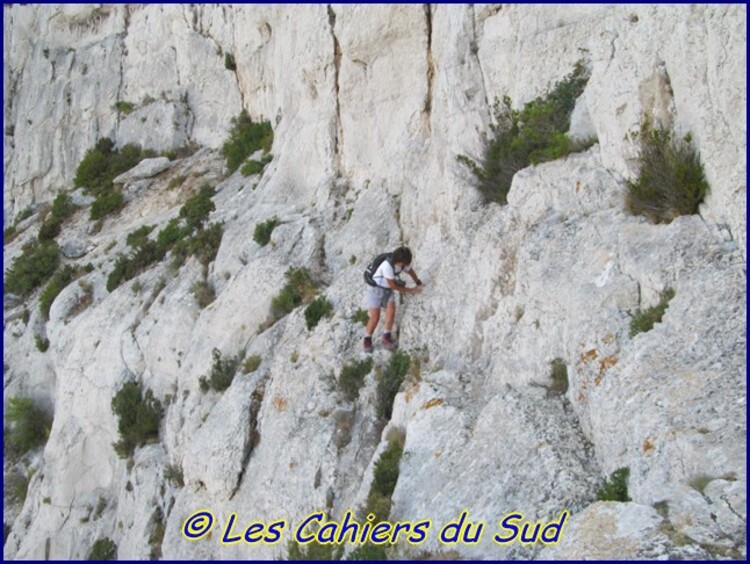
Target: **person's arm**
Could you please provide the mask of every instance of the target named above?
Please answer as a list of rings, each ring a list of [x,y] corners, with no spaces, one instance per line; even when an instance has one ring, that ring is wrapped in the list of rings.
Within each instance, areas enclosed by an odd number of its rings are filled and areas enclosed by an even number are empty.
[[[416,272],[412,267],[409,271],[407,271],[410,276],[417,286],[423,286],[423,283],[419,278]]]
[[[390,289],[404,293],[411,294],[416,294],[421,292],[423,288],[423,284],[416,274],[413,268],[407,271],[411,277],[417,285],[417,287],[411,288],[404,286],[399,286],[396,281],[396,279],[384,278],[388,284]]]

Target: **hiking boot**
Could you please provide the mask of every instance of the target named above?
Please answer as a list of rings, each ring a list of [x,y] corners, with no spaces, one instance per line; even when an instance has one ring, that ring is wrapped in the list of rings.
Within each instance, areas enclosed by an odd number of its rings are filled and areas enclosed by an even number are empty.
[[[398,347],[396,343],[392,338],[391,334],[384,334],[382,338],[382,344],[384,348],[390,351],[394,350]]]
[[[364,349],[365,353],[372,353],[373,351],[372,337],[368,337],[370,336],[364,338]]]

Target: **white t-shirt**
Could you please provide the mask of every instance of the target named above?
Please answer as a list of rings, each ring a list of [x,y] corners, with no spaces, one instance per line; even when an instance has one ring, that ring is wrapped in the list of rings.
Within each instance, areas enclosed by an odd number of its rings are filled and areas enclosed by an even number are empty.
[[[397,266],[394,269],[388,261],[384,260],[372,276],[377,285],[386,288],[390,288],[386,280],[395,280],[397,274],[411,271],[411,265],[406,265],[403,269]]]

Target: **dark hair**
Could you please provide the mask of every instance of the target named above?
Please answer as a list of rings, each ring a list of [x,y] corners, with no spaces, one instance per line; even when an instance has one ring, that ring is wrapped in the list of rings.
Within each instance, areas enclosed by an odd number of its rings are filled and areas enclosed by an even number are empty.
[[[412,253],[408,247],[403,246],[396,249],[393,253],[393,260],[392,258],[394,264],[399,263],[406,265],[411,264],[412,260]]]

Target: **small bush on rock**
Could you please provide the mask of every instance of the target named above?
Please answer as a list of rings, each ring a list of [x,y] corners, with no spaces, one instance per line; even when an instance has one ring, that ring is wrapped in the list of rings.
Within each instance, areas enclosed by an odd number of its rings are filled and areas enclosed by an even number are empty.
[[[629,476],[629,468],[623,467],[612,473],[609,479],[605,480],[603,487],[598,491],[596,497],[598,501],[613,501],[626,502],[632,500],[628,495],[627,483]]]
[[[685,136],[682,140],[676,140],[671,132],[663,128],[653,126],[649,119],[644,120],[640,133],[640,173],[636,180],[628,183],[626,202],[627,211],[635,215],[642,215],[655,223],[669,223],[678,216],[696,214],[709,189],[699,155],[692,144],[690,135]]]
[[[46,444],[52,424],[52,417],[27,397],[12,397],[9,401],[5,415],[8,425],[5,429],[4,436],[5,449],[6,455],[14,456],[21,456],[38,447]]]
[[[510,100],[506,95],[501,105],[498,100],[493,108],[497,125],[492,126],[492,137],[486,146],[481,165],[461,154],[457,159],[469,168],[477,178],[478,188],[488,202],[507,203],[507,195],[516,172],[531,165],[554,160],[573,152],[583,150],[591,144],[577,144],[565,135],[570,126],[570,116],[575,106],[576,99],[581,95],[590,75],[580,61],[571,73],[561,81],[544,97],[539,97],[525,105],[521,111],[512,109]]]
[[[256,224],[254,231],[253,238],[254,241],[261,246],[265,246],[270,242],[270,238],[273,230],[281,223],[275,215],[274,217],[262,223]]]
[[[75,271],[71,266],[67,265],[53,275],[50,281],[41,293],[40,298],[39,307],[44,319],[48,319],[51,306],[55,299],[64,288],[73,281]]]
[[[398,481],[400,460],[403,454],[404,437],[398,433],[394,433],[389,439],[389,446],[381,455],[374,468],[373,479],[366,503],[365,516],[373,513],[376,517],[375,522],[388,521],[392,504],[391,497]]]
[[[638,309],[631,316],[630,336],[633,337],[639,333],[650,331],[656,323],[660,323],[666,311],[671,300],[676,295],[674,289],[667,287],[661,294],[660,300],[658,304],[644,310]]]
[[[392,413],[393,403],[401,385],[409,371],[411,360],[410,356],[406,353],[402,351],[397,351],[392,357],[386,369],[379,380],[377,388],[377,412],[378,416],[390,420]]]
[[[213,364],[211,372],[208,377],[201,377],[199,382],[201,390],[205,393],[210,389],[217,391],[222,392],[229,388],[241,361],[241,357],[231,357],[223,360],[221,353],[218,349],[213,349]]]
[[[371,357],[366,360],[344,365],[339,378],[339,386],[348,400],[352,401],[356,399],[366,376],[372,370],[373,362]]]
[[[154,397],[153,393],[149,388],[143,393],[142,384],[130,381],[125,383],[112,399],[111,406],[113,413],[119,417],[118,428],[121,440],[113,445],[117,454],[124,459],[133,454],[135,448],[144,444],[149,440],[158,438],[160,424],[163,414],[163,409],[160,401]]]
[[[260,161],[250,159],[246,161],[242,166],[240,170],[241,174],[245,177],[257,174],[261,174],[264,170],[267,164],[274,158],[269,154],[262,157]]]
[[[106,538],[100,538],[95,542],[89,555],[87,560],[94,561],[100,560],[103,561],[109,561],[116,560],[118,547],[111,539],[104,537]]]
[[[60,250],[55,241],[29,245],[24,248],[23,254],[15,259],[5,279],[5,291],[26,297],[50,278],[57,268],[60,260]]]
[[[289,268],[285,274],[287,282],[280,293],[272,299],[271,308],[271,314],[274,321],[279,319],[294,310],[294,308],[304,303],[309,303],[313,298],[317,290],[315,285],[311,278],[306,268]]]
[[[269,152],[273,142],[273,130],[269,121],[265,121],[255,124],[244,109],[239,116],[232,119],[232,125],[229,138],[222,147],[221,154],[225,157],[228,170],[231,174],[236,171],[249,156],[260,149]]]
[[[306,322],[306,326],[308,330],[312,330],[319,323],[322,318],[330,315],[333,308],[331,302],[324,297],[320,296],[312,301],[305,309],[304,314]]]

